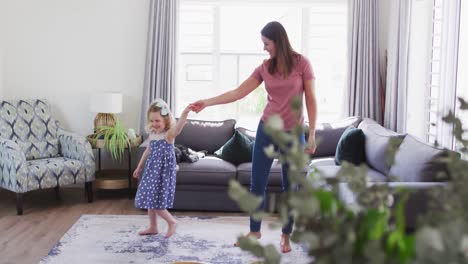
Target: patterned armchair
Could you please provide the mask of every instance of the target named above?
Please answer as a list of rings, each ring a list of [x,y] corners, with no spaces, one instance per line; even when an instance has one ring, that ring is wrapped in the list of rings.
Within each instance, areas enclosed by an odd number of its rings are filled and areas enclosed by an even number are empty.
[[[49,106],[45,100],[19,100],[17,101],[0,101],[0,187],[16,193],[17,197],[17,214],[21,215],[23,211],[23,203],[22,194],[33,190],[55,188],[56,194],[59,200],[59,186],[84,183],[89,203],[93,200],[91,183],[95,178],[95,161],[91,146],[86,138],[65,131],[58,126],[58,122],[51,116]]]

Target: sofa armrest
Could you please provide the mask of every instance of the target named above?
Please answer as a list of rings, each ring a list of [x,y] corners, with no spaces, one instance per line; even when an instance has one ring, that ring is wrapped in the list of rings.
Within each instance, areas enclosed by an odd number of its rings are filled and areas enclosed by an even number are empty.
[[[67,158],[72,159],[78,160],[83,162],[85,167],[86,181],[87,182],[93,181],[95,178],[95,160],[91,145],[85,137],[66,131],[60,127],[58,130],[58,136],[60,147],[60,152],[62,156]]]
[[[28,167],[24,152],[21,149],[18,144],[13,141],[4,138],[0,138],[0,186],[13,192],[22,193],[27,191],[28,177]]]

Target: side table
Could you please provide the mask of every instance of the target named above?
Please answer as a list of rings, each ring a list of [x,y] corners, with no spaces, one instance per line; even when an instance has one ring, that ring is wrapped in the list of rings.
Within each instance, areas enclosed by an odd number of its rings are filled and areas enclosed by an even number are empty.
[[[132,198],[131,193],[132,181],[131,158],[131,152],[130,148],[125,148],[128,156],[128,170],[118,169],[107,169],[103,170],[101,166],[101,156],[102,148],[96,148],[98,152],[98,169],[96,172],[96,179],[94,185],[97,189],[105,189],[109,190],[118,189],[123,189],[128,188],[128,196],[130,200]]]
[[[96,178],[93,186],[98,189],[112,190],[117,189],[127,189],[128,193],[128,198],[132,200],[132,168],[131,157],[132,153],[131,148],[137,148],[141,143],[141,136],[137,138],[136,142],[133,142],[130,146],[125,148],[127,155],[128,169],[102,169],[101,160],[102,153],[102,149],[105,149],[103,140],[90,139],[90,136],[88,136],[88,140],[89,139],[93,148],[93,149],[97,149],[98,170],[96,172]]]

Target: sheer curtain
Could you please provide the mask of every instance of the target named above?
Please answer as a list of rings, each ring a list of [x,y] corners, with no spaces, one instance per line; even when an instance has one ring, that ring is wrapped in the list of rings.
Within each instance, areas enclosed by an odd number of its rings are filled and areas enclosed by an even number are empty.
[[[140,132],[145,135],[146,113],[149,104],[157,98],[161,98],[167,102],[173,112],[175,105],[176,98],[175,94],[176,68],[176,60],[177,12],[179,0],[151,0],[150,4],[146,62],[143,93],[142,98],[140,125]]]
[[[377,19],[378,5],[377,1],[369,0],[350,0],[349,7],[350,17],[349,56],[347,99],[346,114],[350,116],[357,115],[374,119],[374,120],[381,124],[383,119],[382,112],[382,102],[379,69],[378,21]]]
[[[410,32],[411,1],[405,0],[393,0],[390,13],[390,32],[388,42],[388,61],[385,97],[384,126],[392,130],[399,132],[406,132],[407,91],[408,75],[408,59]]]

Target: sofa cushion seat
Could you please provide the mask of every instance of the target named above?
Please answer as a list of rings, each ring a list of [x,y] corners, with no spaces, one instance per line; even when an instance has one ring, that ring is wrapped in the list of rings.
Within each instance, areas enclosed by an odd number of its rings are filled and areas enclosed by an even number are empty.
[[[271,168],[269,177],[268,182],[268,186],[282,186],[282,178],[281,173],[282,167],[281,169],[281,164],[278,160],[274,160]],[[250,185],[250,181],[252,168],[252,164],[253,163],[249,162],[247,163],[243,163],[239,165],[238,165],[237,169],[238,173],[237,178],[239,182],[243,185]]]
[[[52,188],[58,186],[62,186],[73,183],[84,183],[86,179],[85,174],[84,165],[82,161],[61,157],[54,158],[33,160],[27,161],[29,171],[28,178],[28,189],[34,190],[35,189],[41,189]]]
[[[323,157],[321,158],[316,158],[311,160],[310,165],[315,166],[313,167],[326,166],[332,166],[336,165],[335,162],[334,157]]]
[[[321,175],[325,176],[327,178],[331,178],[335,177],[338,172],[341,168],[341,166],[337,165],[323,165],[325,166],[320,166],[316,168],[323,174]],[[388,179],[381,173],[371,168],[369,168],[367,174],[367,178],[368,182],[384,182]]]
[[[214,156],[207,156],[200,159],[196,162],[192,163],[183,162],[178,164],[179,168],[177,174],[177,185],[184,185],[191,184],[195,185],[199,184],[208,185],[228,185],[230,179],[235,179],[236,175],[236,167],[232,164]]]

